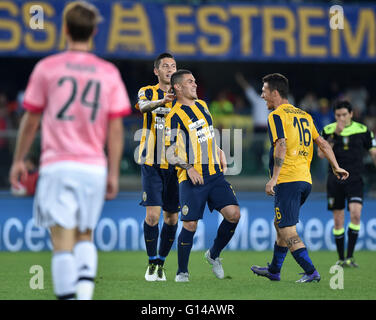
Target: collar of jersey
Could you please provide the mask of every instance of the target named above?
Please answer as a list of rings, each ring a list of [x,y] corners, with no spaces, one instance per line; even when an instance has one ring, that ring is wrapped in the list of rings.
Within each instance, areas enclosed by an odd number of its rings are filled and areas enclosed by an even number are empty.
[[[282,104],[278,106],[275,110],[279,109],[280,107],[284,107],[288,106],[291,107],[295,107],[291,104],[290,104],[284,103],[286,104]]]
[[[195,105],[196,105],[196,99],[194,103],[195,104],[189,105],[184,105],[179,102],[177,101],[179,100],[174,100],[175,102],[176,103],[172,106],[175,108],[179,108],[183,106],[190,107],[191,107]]]

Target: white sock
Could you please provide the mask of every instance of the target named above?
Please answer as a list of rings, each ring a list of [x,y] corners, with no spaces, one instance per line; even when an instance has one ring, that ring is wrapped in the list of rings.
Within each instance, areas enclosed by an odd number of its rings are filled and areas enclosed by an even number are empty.
[[[72,253],[67,251],[62,251],[53,253],[52,260],[52,275],[54,291],[55,294],[58,299],[74,299],[76,291],[77,275],[77,271],[76,262],[74,257]]]
[[[77,292],[76,290],[78,300],[91,300],[93,295],[95,286],[94,281],[96,275],[97,269],[97,251],[95,246],[93,242],[87,241],[81,241],[76,244],[74,248],[74,255],[76,260],[76,264],[78,275]]]

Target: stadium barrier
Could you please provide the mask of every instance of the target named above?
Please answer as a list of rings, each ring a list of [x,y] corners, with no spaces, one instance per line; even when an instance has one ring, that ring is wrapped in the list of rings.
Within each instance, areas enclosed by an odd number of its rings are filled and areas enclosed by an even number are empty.
[[[94,239],[98,249],[102,251],[123,250],[144,250],[143,225],[145,209],[138,204],[141,193],[128,193],[120,195],[114,200],[105,203],[103,213],[94,232]],[[17,198],[4,193],[0,199],[2,210],[0,217],[0,251],[34,251],[51,250],[51,245],[48,230],[34,226],[32,216],[32,198]],[[239,193],[238,197],[241,210],[241,219],[235,234],[226,250],[271,250],[275,240],[275,233],[273,223],[273,199],[261,193]],[[298,232],[304,241],[309,250],[336,250],[332,234],[333,222],[331,213],[327,211],[325,195],[313,193],[302,208],[301,213],[301,219],[297,226]],[[376,200],[367,199],[365,202],[360,231],[356,250],[376,250]],[[197,231],[195,235],[193,250],[203,250],[208,248],[212,243],[216,235],[217,228],[222,219],[221,215],[215,211],[212,213],[206,208],[204,219],[199,222]],[[349,224],[349,215],[346,214],[345,224]],[[176,250],[176,242],[172,248]],[[180,221],[178,233],[181,227]]]

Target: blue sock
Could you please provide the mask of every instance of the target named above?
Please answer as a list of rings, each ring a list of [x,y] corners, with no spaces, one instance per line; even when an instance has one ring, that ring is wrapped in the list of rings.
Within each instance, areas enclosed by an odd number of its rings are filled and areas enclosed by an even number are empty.
[[[165,259],[169,253],[175,238],[177,228],[178,224],[173,225],[169,225],[165,223],[164,223],[162,228],[161,231],[160,237],[159,254],[158,259],[159,257],[159,264],[163,265]]]
[[[299,265],[302,267],[306,274],[312,274],[315,270],[315,268],[308,254],[308,252],[306,248],[301,248],[291,253]]]
[[[278,245],[277,246],[277,242],[275,242],[274,247],[273,258],[272,262],[269,266],[269,271],[272,273],[280,273],[281,268],[286,256],[288,251],[288,247],[282,247]]]
[[[228,221],[224,218],[218,229],[216,239],[215,237],[214,243],[210,250],[210,256],[212,259],[216,259],[220,254],[220,253],[223,249],[229,242],[234,234],[238,223],[232,223]]]
[[[144,226],[143,224],[144,230],[144,236],[147,255],[149,256],[149,265],[150,263],[154,263],[157,258],[157,247],[159,232],[159,228],[158,224],[154,226],[151,226],[146,223],[146,221],[144,221]]]
[[[188,264],[190,252],[193,244],[193,239],[195,232],[192,232],[188,230],[183,227],[178,237],[178,244],[177,248],[178,254],[178,270],[177,274],[181,272],[186,273],[184,272],[188,272]]]

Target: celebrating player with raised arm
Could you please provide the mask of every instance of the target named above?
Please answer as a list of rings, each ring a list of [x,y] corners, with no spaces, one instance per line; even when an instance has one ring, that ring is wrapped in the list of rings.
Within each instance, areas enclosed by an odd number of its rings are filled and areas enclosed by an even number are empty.
[[[94,280],[97,270],[97,251],[92,239],[92,234],[101,213],[105,198],[112,199],[117,195],[118,189],[119,168],[123,145],[123,128],[122,117],[130,112],[130,104],[126,90],[118,70],[114,65],[88,52],[100,18],[99,11],[92,5],[82,1],[68,3],[64,11],[64,20],[68,46],[68,50],[45,58],[38,62],[32,73],[25,93],[24,104],[26,111],[21,121],[13,163],[10,172],[10,183],[16,188],[20,177],[27,174],[24,160],[34,139],[41,120],[42,147],[40,175],[34,200],[34,220],[37,226],[49,228],[53,245],[52,266],[52,274],[54,293],[58,299],[91,299],[94,291]],[[105,158],[104,147],[107,142],[108,159]]]
[[[165,159],[164,142],[164,128],[165,118],[170,111],[172,102],[175,97],[170,91],[170,77],[176,70],[176,61],[170,53],[162,53],[154,60],[154,73],[158,78],[158,84],[142,87],[138,93],[138,102],[136,106],[143,114],[143,125],[142,134],[137,156],[141,169],[142,185],[143,189],[141,205],[146,207],[146,217],[144,223],[144,237],[148,260],[148,266],[145,275],[146,281],[165,281],[166,277],[164,269],[164,262],[169,253],[175,238],[177,228],[179,207],[178,182],[175,167],[168,164]],[[163,209],[164,221],[160,234],[159,252],[157,256],[157,249],[159,234],[159,224],[161,209]]]
[[[339,167],[331,147],[318,133],[311,116],[304,111],[289,104],[287,97],[289,88],[287,78],[280,74],[270,74],[263,78],[262,96],[266,101],[268,110],[272,110],[268,117],[269,136],[271,141],[270,160],[270,181],[266,184],[265,191],[268,195],[275,196],[275,219],[274,224],[277,234],[277,238],[275,243],[272,263],[266,267],[252,266],[251,270],[256,274],[276,281],[280,281],[280,270],[289,249],[294,258],[304,271],[303,277],[296,282],[302,283],[316,281],[320,281],[320,275],[314,266],[309,256],[306,247],[296,232],[296,225],[299,220],[299,214],[300,208],[310,194],[312,181],[310,171],[310,166],[313,154],[313,142],[316,143],[330,163],[334,174],[339,179],[346,179],[349,175],[347,171]]]

